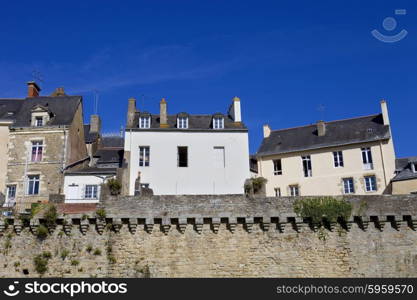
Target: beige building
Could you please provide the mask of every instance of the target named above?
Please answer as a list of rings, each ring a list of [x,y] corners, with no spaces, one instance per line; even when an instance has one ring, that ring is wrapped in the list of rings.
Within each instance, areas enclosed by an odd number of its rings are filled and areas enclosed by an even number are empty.
[[[63,194],[63,185],[64,177],[63,173],[67,170],[81,168],[88,163],[89,159],[84,139],[82,96],[67,96],[62,88],[58,89],[50,96],[39,96],[40,88],[33,82],[28,82],[28,98],[17,100],[21,104],[14,118],[13,122],[9,127],[8,143],[7,160],[7,170],[5,183],[6,205],[11,206],[16,204],[18,211],[30,208],[31,203],[42,202],[47,202],[50,194]]]
[[[257,153],[259,175],[267,179],[266,190],[267,196],[299,196],[357,194],[378,194],[391,193],[391,180],[395,175],[395,154],[391,131],[387,105],[385,101],[381,101],[381,114],[328,122],[320,121],[316,124],[281,130],[271,130],[268,125],[264,125],[264,139]]]
[[[396,160],[397,171],[396,169],[397,174],[392,180],[392,194],[417,194],[417,157],[410,157],[408,158],[401,158]]]

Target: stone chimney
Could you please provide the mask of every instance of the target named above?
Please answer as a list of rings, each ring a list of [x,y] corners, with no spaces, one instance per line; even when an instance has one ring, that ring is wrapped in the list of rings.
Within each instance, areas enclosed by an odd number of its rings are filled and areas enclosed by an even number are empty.
[[[242,122],[241,113],[241,107],[240,100],[238,97],[234,97],[232,101],[232,103],[229,109],[229,114],[236,124]]]
[[[168,126],[167,109],[167,103],[165,99],[166,98],[162,98],[160,102],[160,128],[168,128],[169,124]]]
[[[389,115],[388,111],[387,102],[385,100],[381,100],[380,105],[381,105],[381,109],[383,117],[383,121],[384,125],[390,125]]]
[[[263,127],[263,132],[264,138],[268,138],[269,137],[271,133],[271,129],[269,125],[267,124],[266,123]]]
[[[90,132],[93,133],[100,133],[101,129],[101,120],[99,116],[100,115],[93,114],[95,115],[91,115],[90,120]]]
[[[321,120],[317,122],[317,130],[318,136],[325,136],[326,132],[326,126],[325,122]]]
[[[30,98],[33,97],[38,97],[40,94],[41,89],[40,88],[34,81],[29,81],[31,82],[27,82],[28,88],[28,96],[26,96]]]
[[[136,111],[136,99],[134,98],[129,98],[128,102],[128,106],[127,119],[126,128],[133,128],[134,124],[135,115]]]
[[[62,96],[66,96],[65,92],[63,87],[60,87],[56,88],[54,92],[50,95],[56,97]]]

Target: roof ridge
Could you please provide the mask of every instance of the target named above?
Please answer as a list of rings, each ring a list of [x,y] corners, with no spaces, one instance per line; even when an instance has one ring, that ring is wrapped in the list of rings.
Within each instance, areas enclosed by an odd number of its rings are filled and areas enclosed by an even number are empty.
[[[374,114],[362,116],[349,118],[336,120],[329,121],[325,121],[326,124],[352,120],[366,118],[374,116],[378,116],[381,115],[380,113],[378,114]],[[316,124],[314,122],[313,124],[297,126],[287,128],[271,130],[271,132],[276,132],[289,130],[301,128],[304,128],[312,126],[316,126]]]

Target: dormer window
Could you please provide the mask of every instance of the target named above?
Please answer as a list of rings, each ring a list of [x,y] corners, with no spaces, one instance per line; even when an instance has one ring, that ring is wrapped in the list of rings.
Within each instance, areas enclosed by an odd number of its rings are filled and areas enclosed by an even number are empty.
[[[224,129],[224,118],[222,117],[214,117],[213,120],[213,129]]]
[[[150,128],[151,119],[150,116],[144,116],[139,118],[139,128],[146,129]]]
[[[36,117],[35,120],[35,125],[36,127],[40,127],[44,125],[43,122],[43,117]]]
[[[188,127],[188,117],[184,116],[182,116],[177,118],[177,128],[182,129],[187,129]]]
[[[413,173],[417,173],[417,162],[413,162],[412,164],[411,162],[411,169]]]

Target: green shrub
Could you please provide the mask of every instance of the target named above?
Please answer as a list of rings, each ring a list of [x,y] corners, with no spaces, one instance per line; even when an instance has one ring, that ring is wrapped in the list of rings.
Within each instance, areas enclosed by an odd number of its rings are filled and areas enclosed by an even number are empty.
[[[65,249],[63,251],[62,249],[61,256],[62,260],[65,260],[66,258],[69,254],[69,250]]]
[[[101,208],[97,210],[96,213],[97,218],[101,220],[105,220],[106,216],[106,212],[104,208]]]
[[[100,256],[102,254],[101,250],[97,248],[97,249],[94,250],[93,255],[98,256]]]
[[[54,226],[56,223],[56,222],[58,215],[57,210],[55,205],[50,205],[44,214],[44,216],[45,222],[48,227],[50,226]]]
[[[317,198],[313,198],[301,199],[297,200],[294,204],[294,212],[301,217],[306,218],[310,218],[314,224],[322,225],[322,220],[325,219],[329,222],[336,222],[339,217],[343,217],[346,221],[351,215],[352,211],[352,206],[349,202],[342,200],[338,200],[332,197],[319,197]]]
[[[116,179],[112,178],[107,181],[107,185],[110,191],[111,195],[116,195],[120,194],[121,190],[122,187],[120,182]]]
[[[88,245],[86,248],[86,250],[88,253],[92,253],[91,252],[93,249],[92,245]]]
[[[46,259],[50,259],[52,256],[51,252],[47,251],[46,251],[42,253],[42,257]]]
[[[71,263],[72,266],[77,266],[81,263],[77,260],[72,260]]]
[[[42,254],[34,257],[34,261],[35,269],[38,274],[43,275],[48,269],[48,258],[45,258]]]
[[[48,229],[45,226],[41,224],[42,225],[39,225],[36,232],[36,236],[40,239],[42,240],[46,238],[47,237],[49,232],[48,233]]]

